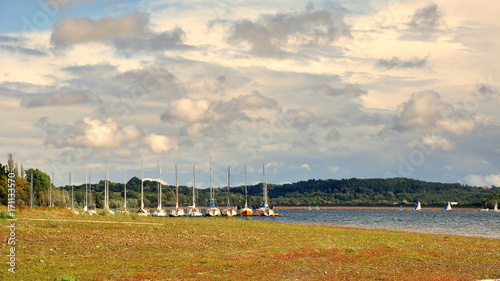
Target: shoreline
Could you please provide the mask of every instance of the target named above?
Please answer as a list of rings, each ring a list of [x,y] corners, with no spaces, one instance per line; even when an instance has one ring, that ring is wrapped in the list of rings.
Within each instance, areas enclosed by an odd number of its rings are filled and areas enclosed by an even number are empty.
[[[403,209],[400,209],[399,206],[319,206],[319,210],[405,210],[403,211],[409,210],[413,211],[415,207],[411,206],[403,206]],[[274,206],[274,209],[278,210],[308,210],[308,206]],[[480,211],[481,209],[477,207],[459,206],[454,206],[452,211]],[[423,206],[420,211],[442,211],[444,207],[434,206]],[[317,211],[316,207],[312,207],[312,211]]]

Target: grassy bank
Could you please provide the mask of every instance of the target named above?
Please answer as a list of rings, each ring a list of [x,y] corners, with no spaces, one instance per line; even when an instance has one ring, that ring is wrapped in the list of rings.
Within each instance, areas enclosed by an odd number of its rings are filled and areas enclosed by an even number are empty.
[[[21,210],[17,215],[16,237],[19,241],[16,250],[16,274],[9,273],[7,264],[2,262],[0,280],[239,280],[474,280],[490,278],[500,278],[500,240],[446,235],[419,234],[380,230],[364,230],[336,227],[291,225],[253,220],[217,218],[147,218],[134,215],[108,216],[75,216],[62,209],[50,210]],[[2,261],[7,261],[8,245],[2,243]],[[1,226],[1,241],[7,240],[7,227]],[[0,224],[7,225],[7,220],[0,220]]]

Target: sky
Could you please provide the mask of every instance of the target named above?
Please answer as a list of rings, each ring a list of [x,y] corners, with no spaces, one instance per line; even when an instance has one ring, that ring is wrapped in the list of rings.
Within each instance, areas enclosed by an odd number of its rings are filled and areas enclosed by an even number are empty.
[[[57,0],[19,1],[0,0],[0,117],[3,123],[0,135],[0,147],[6,164],[8,153],[13,153],[15,161],[26,168],[36,168],[54,176],[55,185],[67,185],[70,170],[75,183],[86,182],[85,162],[92,182],[103,179],[106,162],[113,182],[123,182],[125,166],[128,178],[141,175],[141,158],[144,162],[144,177],[158,178],[157,161],[161,162],[162,179],[171,184],[175,182],[174,165],[178,167],[180,184],[193,185],[192,169],[196,167],[196,188],[207,188],[210,184],[210,158],[214,168],[213,185],[226,185],[226,167],[231,166],[231,185],[244,184],[244,165],[247,165],[247,184],[262,182],[262,166],[266,165],[268,182],[278,184],[313,179],[372,178],[404,177],[437,182],[456,182],[477,186],[500,186],[500,113],[499,109],[500,29],[495,1],[394,0],[332,1],[194,1]]]

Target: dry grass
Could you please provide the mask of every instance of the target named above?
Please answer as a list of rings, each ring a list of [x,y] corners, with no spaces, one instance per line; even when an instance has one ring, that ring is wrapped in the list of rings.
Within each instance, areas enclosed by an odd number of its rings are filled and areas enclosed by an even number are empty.
[[[500,240],[443,235],[404,233],[395,231],[363,230],[337,227],[292,225],[253,220],[217,218],[156,218],[133,216],[76,216],[63,209],[33,211],[24,209],[18,213],[17,273],[10,274],[5,263],[0,271],[0,279],[5,280],[243,280],[472,280],[491,278],[500,278]],[[6,261],[7,244],[2,244],[2,255]],[[3,226],[0,237],[5,241],[8,234]],[[48,220],[26,220],[29,218],[43,218]]]

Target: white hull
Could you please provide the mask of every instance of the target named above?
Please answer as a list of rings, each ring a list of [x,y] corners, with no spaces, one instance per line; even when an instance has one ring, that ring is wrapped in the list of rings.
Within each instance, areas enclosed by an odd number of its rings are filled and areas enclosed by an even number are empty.
[[[173,217],[179,217],[184,216],[186,215],[183,209],[176,209],[178,210],[173,210],[170,212],[170,216]]]
[[[227,209],[223,210],[222,215],[225,216],[235,216],[237,215],[237,211],[235,209],[231,208],[229,209]]]
[[[149,214],[146,210],[142,209],[139,209],[137,212],[138,215],[141,216],[148,216]]]
[[[209,209],[208,209],[206,213],[207,216],[211,216],[213,217],[217,216],[221,216],[221,212],[218,208],[214,207]]]
[[[268,207],[262,207],[257,210],[257,215],[260,216],[275,216],[276,214],[273,209],[271,209]]]
[[[153,216],[160,217],[165,217],[167,216],[167,212],[164,210],[156,210],[153,214]]]
[[[201,211],[197,208],[192,208],[188,211],[187,216],[193,217],[197,217],[202,216],[202,215]]]

